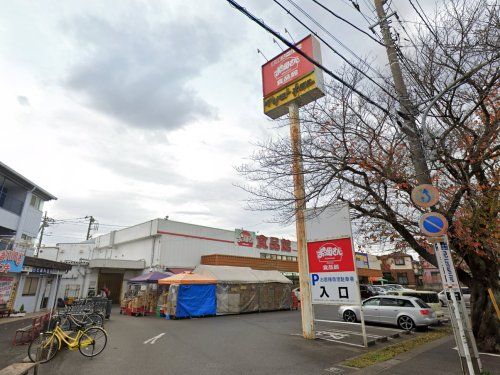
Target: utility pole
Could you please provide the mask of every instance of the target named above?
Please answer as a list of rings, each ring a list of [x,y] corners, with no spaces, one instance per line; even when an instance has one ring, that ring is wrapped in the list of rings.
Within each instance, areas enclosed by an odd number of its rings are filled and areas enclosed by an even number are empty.
[[[96,220],[92,217],[94,216],[87,216],[84,218],[88,219],[87,218],[89,219],[89,223],[86,237],[86,240],[89,240],[90,238],[90,232],[92,225],[95,221]]]
[[[307,249],[304,212],[305,208],[305,198],[304,179],[302,163],[301,140],[299,113],[298,104],[294,101],[289,106],[290,126],[291,142],[293,154],[293,164],[292,169],[293,173],[296,214],[296,226],[299,274],[299,278],[301,301],[301,314],[303,337],[307,339],[314,339],[315,335],[314,312],[312,304],[312,300]]]
[[[447,296],[451,323],[453,330],[460,360],[463,374],[468,375],[474,375],[483,371],[469,317],[460,290],[449,247],[447,235],[446,234],[438,240],[434,240],[434,251],[440,272],[443,286]],[[413,165],[419,185],[427,184],[432,185],[430,173],[427,164],[424,146],[428,143],[427,139],[422,140],[416,125],[415,116],[417,112],[409,98],[407,90],[399,63],[395,44],[390,33],[388,18],[394,14],[386,15],[384,8],[385,0],[374,0],[376,10],[379,22],[370,28],[380,24],[382,34],[387,53],[391,71],[400,106],[400,115],[403,120],[402,130],[407,137]],[[434,97],[424,114],[423,125],[425,126],[425,119],[430,108],[442,94]],[[428,135],[425,127],[423,127],[423,136]],[[424,204],[419,206],[426,207]]]
[[[416,173],[416,177],[419,184],[431,184],[431,178],[418,130],[415,119],[416,111],[409,98],[407,89],[405,84],[397,55],[397,51],[393,40],[391,36],[386,14],[383,5],[385,0],[374,0],[377,14],[378,16],[384,42],[386,48],[391,71],[400,106],[403,122],[402,131],[406,134],[411,155],[412,163]]]
[[[39,241],[37,247],[37,252],[35,256],[39,258],[39,254],[42,241],[44,233],[44,229],[49,226],[48,222],[49,218],[47,216],[47,211],[45,211],[44,215],[40,229],[40,234]]]

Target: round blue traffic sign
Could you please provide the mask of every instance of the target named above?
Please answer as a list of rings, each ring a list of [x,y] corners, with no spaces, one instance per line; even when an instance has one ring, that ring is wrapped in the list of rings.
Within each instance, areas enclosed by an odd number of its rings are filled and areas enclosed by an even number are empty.
[[[419,222],[419,227],[423,234],[434,237],[437,236],[441,236],[445,234],[448,228],[448,222],[446,218],[442,215],[438,213],[432,212],[431,213],[427,213],[422,216]]]

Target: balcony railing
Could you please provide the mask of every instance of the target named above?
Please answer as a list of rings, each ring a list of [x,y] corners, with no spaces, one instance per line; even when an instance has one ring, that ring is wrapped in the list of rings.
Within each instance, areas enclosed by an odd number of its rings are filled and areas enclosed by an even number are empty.
[[[23,207],[24,202],[6,195],[0,195],[0,207],[15,214],[20,215],[21,215]]]

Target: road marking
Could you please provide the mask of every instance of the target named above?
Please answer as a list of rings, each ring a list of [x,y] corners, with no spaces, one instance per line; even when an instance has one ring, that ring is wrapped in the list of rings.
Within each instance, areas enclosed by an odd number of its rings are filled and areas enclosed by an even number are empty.
[[[360,323],[356,323],[341,321],[325,320],[319,319],[315,319],[315,321],[321,322],[334,323],[350,325],[360,325]],[[388,328],[376,326],[370,326],[368,327],[373,328],[379,330],[385,330],[399,332],[399,333],[403,332],[405,332],[396,328]]]
[[[356,344],[343,341],[330,339],[324,338],[319,338],[322,340],[326,341],[339,343],[353,346],[360,347],[364,347],[364,345]]]
[[[362,336],[362,334],[363,333],[346,330],[333,329],[331,332],[341,333]],[[367,337],[376,338],[381,338],[386,336],[377,335],[373,334],[366,334]]]
[[[489,353],[479,352],[477,352],[481,355],[487,355],[491,356],[500,357],[500,354]],[[454,350],[458,350],[457,347],[453,347],[452,349]]]
[[[154,344],[155,344],[156,341],[164,335],[166,334],[164,333],[162,333],[158,335],[146,340],[146,341],[143,342],[143,344],[149,344],[147,343]]]

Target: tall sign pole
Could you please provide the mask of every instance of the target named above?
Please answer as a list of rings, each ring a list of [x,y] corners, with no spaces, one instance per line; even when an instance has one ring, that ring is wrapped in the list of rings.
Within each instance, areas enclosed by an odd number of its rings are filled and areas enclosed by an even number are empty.
[[[297,102],[293,102],[289,104],[290,127],[291,143],[293,155],[293,162],[292,166],[294,185],[294,190],[296,213],[296,230],[298,253],[299,279],[301,298],[301,313],[303,337],[307,339],[314,339],[315,335],[314,312],[312,304],[311,291],[311,285],[309,277],[309,268],[306,242],[305,221],[304,215],[305,205],[305,197],[304,180],[302,164],[301,139],[299,112],[299,108]]]
[[[427,236],[428,240],[434,244],[434,250],[441,278],[444,291],[447,299],[451,322],[461,364],[463,374],[468,375],[473,375],[481,373],[482,367],[473,332],[472,327],[461,291],[448,241],[447,233],[448,225],[447,219],[442,215],[436,212],[429,212],[422,215],[419,221],[419,226],[422,233]],[[412,201],[418,206],[424,208],[429,208],[437,204],[439,200],[439,190],[430,184],[422,184],[414,188],[411,195]]]
[[[324,96],[322,72],[306,58],[291,48],[284,51],[267,62],[262,67],[263,95],[263,105],[264,113],[272,119],[276,119],[288,114],[290,121],[290,133],[292,153],[292,173],[294,184],[294,193],[296,217],[296,232],[298,251],[299,278],[301,297],[302,336],[307,339],[315,339],[314,311],[312,306],[311,283],[309,272],[305,219],[304,211],[306,207],[303,169],[302,165],[301,136],[299,114],[299,108]],[[296,43],[296,47],[316,61],[321,62],[321,55],[319,41],[310,35]]]

